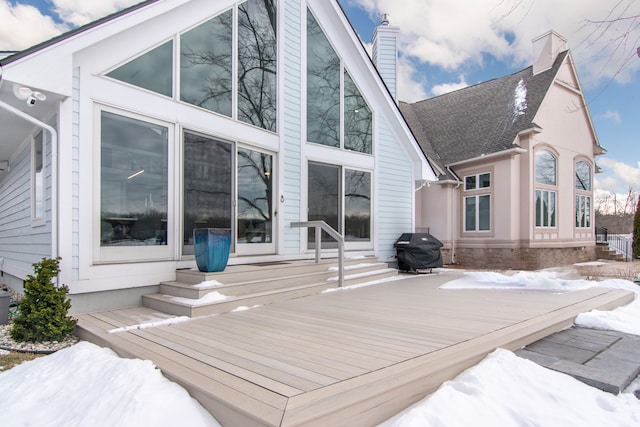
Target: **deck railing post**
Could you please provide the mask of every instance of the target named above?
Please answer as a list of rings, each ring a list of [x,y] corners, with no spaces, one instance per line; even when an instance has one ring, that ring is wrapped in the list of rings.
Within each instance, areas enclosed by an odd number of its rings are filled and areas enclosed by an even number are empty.
[[[321,234],[322,230],[326,231],[338,244],[338,275],[339,287],[342,287],[344,283],[344,237],[325,222],[323,221],[309,221],[305,222],[292,222],[290,227],[305,228],[309,228],[313,227],[315,230],[315,255],[316,263],[319,263],[321,259]]]
[[[320,263],[321,257],[321,236],[322,228],[317,226],[314,227],[315,231],[315,257],[316,263]]]

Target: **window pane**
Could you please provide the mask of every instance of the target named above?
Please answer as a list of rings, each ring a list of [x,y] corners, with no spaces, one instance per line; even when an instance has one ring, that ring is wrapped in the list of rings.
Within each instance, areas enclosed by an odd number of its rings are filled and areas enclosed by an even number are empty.
[[[536,182],[538,183],[550,185],[556,185],[556,160],[554,156],[550,153],[546,151],[537,151],[535,156],[536,166]]]
[[[123,65],[107,74],[109,77],[171,97],[173,93],[173,82],[172,78],[173,74],[173,41],[168,41],[162,45]]]
[[[549,192],[549,202],[550,220],[549,222],[551,227],[555,227],[556,225],[556,193],[554,192]]]
[[[340,60],[336,54],[310,11],[307,11],[307,141],[336,147],[340,147]]]
[[[339,232],[341,232],[341,196],[341,168],[337,166],[310,162],[308,166],[308,221],[322,220]],[[311,249],[315,247],[315,230],[309,227],[308,236],[308,248]],[[333,242],[330,244],[335,244],[335,240],[322,231],[322,242]],[[323,247],[330,247],[330,245],[323,245]]]
[[[180,99],[191,104],[228,116],[232,116],[232,11],[230,10],[181,35],[180,40],[180,64],[181,68],[180,77]]]
[[[232,144],[196,134],[184,133],[184,167],[183,190],[184,194],[183,221],[183,245],[193,245],[193,228],[231,228],[232,202]],[[193,253],[192,248],[188,248],[184,253]]]
[[[576,163],[576,189],[580,190],[591,191],[591,168],[585,161],[580,161]]]
[[[549,226],[549,192],[543,190],[542,195],[543,200],[542,201],[543,209],[542,213],[543,217],[543,226]]]
[[[43,132],[39,131],[34,137],[33,146],[33,198],[33,219],[40,219],[44,218],[44,191],[45,187],[44,174],[44,169]]]
[[[347,72],[345,70],[344,77],[344,148],[347,149],[370,154],[372,151],[372,113],[357,87]]]
[[[536,190],[536,226],[538,227],[542,226],[542,195],[540,190]]]
[[[575,226],[578,227],[580,227],[581,219],[581,213],[582,215],[580,208],[580,196],[576,196],[575,206],[576,212],[576,222]]]
[[[490,195],[483,195],[478,197],[479,211],[478,210],[479,218],[479,231],[490,231]]]
[[[590,227],[591,225],[591,197],[585,197],[586,204],[585,209],[585,214],[584,214],[586,219],[585,223],[585,227]]]
[[[250,0],[238,6],[238,119],[271,131],[276,131],[277,52],[276,25],[276,6],[274,0]]]
[[[476,231],[476,197],[466,197],[465,200],[465,231]]]
[[[350,170],[346,169],[345,174],[345,241],[370,241],[371,206],[371,174],[367,172]]]
[[[490,182],[490,174],[488,173],[483,174],[479,175],[479,188],[486,188],[490,187],[491,183]]]
[[[272,155],[245,149],[239,148],[237,162],[238,175],[237,180],[238,203],[237,210],[237,231],[238,243],[270,243],[272,239]]]
[[[168,144],[168,128],[102,111],[101,120],[101,234],[102,246],[167,245]]]
[[[474,174],[473,176],[469,176],[465,177],[465,190],[472,190],[476,189],[476,177]]]

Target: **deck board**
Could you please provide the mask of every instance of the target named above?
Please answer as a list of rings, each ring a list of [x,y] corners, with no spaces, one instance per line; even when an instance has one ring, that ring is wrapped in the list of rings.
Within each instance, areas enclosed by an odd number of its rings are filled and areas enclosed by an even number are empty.
[[[533,291],[453,290],[438,289],[439,284],[456,277],[432,275],[306,297],[241,311],[192,319],[183,323],[112,333],[106,331],[164,317],[153,310],[132,308],[79,316],[79,334],[99,344],[112,346],[123,356],[151,359],[168,376],[184,386],[225,425],[370,425],[381,421],[430,393],[443,382],[476,363],[497,347],[514,350],[570,325],[577,314],[594,309],[609,309],[628,302],[634,297],[630,292],[597,288],[562,294]]]

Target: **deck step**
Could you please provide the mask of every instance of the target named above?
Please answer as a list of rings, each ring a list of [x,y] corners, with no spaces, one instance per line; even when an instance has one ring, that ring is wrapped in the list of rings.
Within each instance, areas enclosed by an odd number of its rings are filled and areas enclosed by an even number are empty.
[[[328,289],[338,287],[338,269],[333,262],[311,263],[307,262],[277,263],[265,267],[255,266],[240,266],[221,273],[204,273],[192,270],[179,271],[176,281],[160,283],[160,293],[144,295],[142,299],[144,306],[173,315],[195,317],[229,312],[242,307],[252,307],[258,305],[265,305],[320,293]],[[381,263],[369,257],[359,260],[350,260],[345,263],[344,287],[388,278],[397,275],[397,270],[389,268],[386,263]],[[240,280],[234,274],[234,270],[239,274]]]

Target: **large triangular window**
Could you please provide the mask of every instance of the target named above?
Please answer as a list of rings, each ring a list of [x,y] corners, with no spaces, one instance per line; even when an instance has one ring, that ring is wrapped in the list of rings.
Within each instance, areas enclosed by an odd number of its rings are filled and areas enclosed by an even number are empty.
[[[180,99],[191,104],[228,116],[232,116],[232,97],[233,93],[232,72],[232,56],[233,48],[232,31],[233,15],[231,9],[192,29],[180,36]]]
[[[173,56],[174,47],[172,40],[109,72],[107,76],[177,99],[181,101],[273,132],[277,131],[277,0],[246,0],[194,27],[186,30],[176,36],[177,50],[175,62]],[[177,78],[177,94],[173,92],[173,74]]]
[[[372,153],[372,112],[363,96],[337,54],[312,13],[308,9],[307,14],[307,141],[333,147],[337,147],[368,154]]]
[[[172,71],[173,63],[173,41],[169,41],[130,61],[108,73],[107,76],[140,87],[171,97],[173,94],[172,86],[173,87]]]

